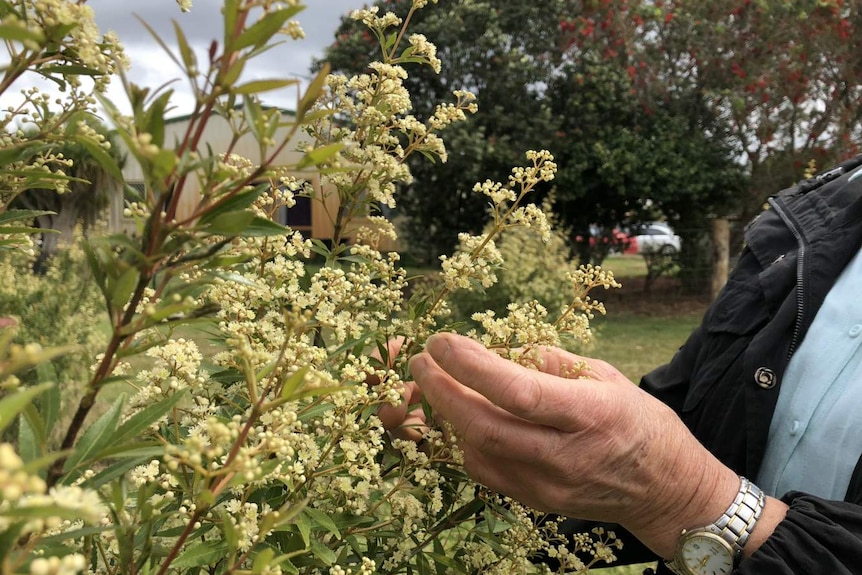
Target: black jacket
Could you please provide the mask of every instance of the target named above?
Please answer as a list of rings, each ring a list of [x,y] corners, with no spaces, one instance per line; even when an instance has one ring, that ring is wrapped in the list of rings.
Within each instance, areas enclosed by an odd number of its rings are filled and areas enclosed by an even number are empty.
[[[669,363],[644,376],[640,386],[674,408],[697,438],[727,466],[755,481],[763,458],[771,419],[788,361],[802,340],[825,297],[844,267],[862,247],[862,177],[849,183],[846,172],[862,163],[860,156],[839,169],[778,194],[769,200],[770,206],[746,229],[745,247],[724,289],[707,311],[702,322]],[[739,566],[736,575],[821,575],[862,574],[862,461],[860,457],[844,502],[830,501],[795,491],[782,497],[791,506],[787,516],[761,548]],[[630,536],[624,539],[625,562],[649,561],[656,559]],[[575,522],[568,527],[574,532],[585,527]],[[671,573],[660,562],[658,574]]]

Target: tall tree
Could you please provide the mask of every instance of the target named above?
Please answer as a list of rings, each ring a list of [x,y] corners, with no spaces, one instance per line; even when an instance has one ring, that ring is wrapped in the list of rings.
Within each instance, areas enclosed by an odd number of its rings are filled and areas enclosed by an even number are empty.
[[[698,106],[719,119],[749,177],[748,191],[734,212],[744,221],[760,210],[766,195],[801,178],[812,159],[821,169],[860,152],[862,108],[858,105],[862,91],[862,4],[843,0],[725,0],[706,2],[699,0],[595,0],[587,3],[589,10],[569,20],[571,56],[576,57],[584,46],[600,46],[604,55],[626,69],[648,108],[684,93],[695,95]]]

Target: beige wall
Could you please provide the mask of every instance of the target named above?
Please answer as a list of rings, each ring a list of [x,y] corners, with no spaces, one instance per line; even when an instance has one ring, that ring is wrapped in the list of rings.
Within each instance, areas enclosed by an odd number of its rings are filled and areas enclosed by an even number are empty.
[[[330,216],[334,217],[337,212],[338,202],[336,194],[328,194],[326,201],[326,209],[318,202],[312,202],[311,227],[298,227],[307,236],[321,239],[331,239],[333,227]],[[215,153],[222,153],[228,150],[233,137],[228,121],[220,116],[215,116],[208,123],[202,136],[200,149],[204,150],[209,146]],[[124,196],[121,190],[116,190],[112,197],[109,216],[109,223],[112,231],[123,231],[130,234],[136,233],[133,220],[123,217],[124,203]],[[296,150],[303,144],[309,142],[309,138],[300,129],[273,159],[271,163],[276,166],[295,166],[303,155]],[[232,152],[254,162],[259,163],[269,158],[262,158],[257,142],[250,134],[246,134],[233,145]],[[165,127],[165,141],[168,145],[185,140],[185,133],[189,126],[187,117],[167,121]],[[192,214],[198,202],[197,182],[187,181],[178,209],[178,216]],[[123,171],[126,183],[130,185],[143,183],[143,175],[141,167],[134,157],[129,155]],[[306,179],[312,183],[321,198],[320,176],[316,171],[294,172],[295,177]],[[289,127],[283,127],[276,133],[275,140],[280,141],[289,135]],[[397,245],[380,246],[385,251],[397,249]],[[268,150],[267,154],[272,154],[275,150]]]

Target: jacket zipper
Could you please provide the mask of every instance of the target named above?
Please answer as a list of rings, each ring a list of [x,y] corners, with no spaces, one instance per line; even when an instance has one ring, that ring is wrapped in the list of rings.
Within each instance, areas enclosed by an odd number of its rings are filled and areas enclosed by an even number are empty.
[[[767,201],[776,211],[795,237],[799,246],[796,270],[797,280],[797,315],[790,345],[787,355],[788,359],[793,356],[801,335],[805,309],[805,293],[807,286],[805,279],[805,272],[808,241],[802,233],[796,221],[775,198],[771,198]]]

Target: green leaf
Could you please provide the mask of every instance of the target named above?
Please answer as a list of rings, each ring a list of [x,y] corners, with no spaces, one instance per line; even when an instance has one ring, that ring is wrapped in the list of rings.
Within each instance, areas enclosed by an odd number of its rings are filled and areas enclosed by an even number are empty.
[[[313,539],[310,543],[310,549],[312,554],[326,565],[330,566],[334,565],[337,560],[336,554],[317,539]]]
[[[297,390],[303,382],[310,368],[311,367],[307,365],[302,367],[289,377],[284,383],[282,387],[280,397],[287,399],[292,399]]]
[[[40,382],[47,382],[55,384],[50,387],[46,393],[39,398],[38,403],[39,411],[45,423],[46,429],[53,429],[57,422],[61,411],[61,397],[56,370],[53,364],[49,362],[45,362],[36,366],[37,375]]]
[[[239,537],[236,526],[234,525],[228,512],[223,509],[219,512],[222,522],[222,530],[229,554],[235,553],[238,549]]]
[[[222,541],[206,541],[201,543],[195,544],[190,546],[171,563],[172,569],[185,569],[207,565],[211,566],[216,564],[225,557],[227,550],[227,544]]]
[[[124,308],[137,284],[140,278],[139,270],[131,266],[115,280],[111,293],[111,301],[115,307]]]
[[[181,391],[148,406],[127,420],[116,432],[105,446],[107,448],[127,442],[137,438],[139,434],[145,430],[176,406],[186,395],[186,389]]]
[[[57,505],[46,505],[42,506],[15,506],[0,512],[0,517],[19,518],[29,519],[36,518],[40,518],[59,517],[65,519],[74,520],[80,518],[81,514],[78,510],[65,508]]]
[[[177,21],[172,19],[172,21],[182,61],[185,66],[185,70],[188,71],[197,68],[197,60],[194,52],[191,48],[185,35],[182,28]]]
[[[306,548],[310,545],[311,537],[310,538],[311,530],[311,523],[309,519],[301,514],[295,517],[295,524],[298,529]]]
[[[47,230],[40,228],[31,227],[27,226],[0,226],[0,234],[30,234],[41,233],[46,231],[50,233],[59,233],[55,230]]]
[[[94,69],[78,65],[54,65],[52,66],[43,66],[38,69],[40,73],[76,76],[82,75],[94,77],[104,75],[104,72]]]
[[[217,201],[203,214],[199,220],[199,224],[206,224],[212,221],[217,217],[230,212],[242,211],[249,207],[256,200],[266,192],[270,187],[269,183],[264,183],[247,192],[238,193],[228,197],[221,198]]]
[[[97,143],[88,137],[77,135],[72,135],[71,140],[83,146],[92,157],[92,158],[98,162],[101,167],[107,171],[112,178],[118,182],[124,182],[124,178],[120,170],[117,160],[112,157],[109,152]]]
[[[252,46],[257,47],[263,46],[269,42],[275,34],[279,32],[285,25],[287,21],[302,10],[302,7],[296,6],[283,8],[269,13],[242,32],[235,42],[230,45],[228,49],[239,51]]]
[[[297,106],[296,117],[297,121],[305,121],[305,115],[319,98],[322,93],[330,69],[328,64],[324,64],[323,68],[320,71],[310,83]]]
[[[267,218],[261,217],[254,217],[250,225],[245,228],[241,235],[247,237],[259,237],[284,235],[290,231],[290,228],[281,225]]]
[[[50,383],[45,383],[31,387],[22,389],[12,393],[0,400],[0,433],[14,420],[14,418],[23,410],[40,394],[49,389],[54,384]]]
[[[296,168],[300,170],[312,166],[316,166],[325,162],[335,156],[338,152],[344,148],[344,143],[338,142],[314,149],[306,153],[299,162]]]
[[[256,575],[261,573],[266,568],[269,566],[275,556],[275,552],[272,548],[266,547],[254,557],[252,568],[252,573]]]
[[[66,462],[65,471],[69,472],[79,465],[86,462],[94,456],[110,442],[117,429],[125,400],[125,394],[121,394],[108,411],[93,423],[86,431],[76,445],[72,454]]]
[[[324,529],[335,536],[340,538],[341,534],[337,526],[330,516],[323,512],[315,508],[307,507],[302,511],[309,516],[314,524]]]
[[[248,82],[236,87],[234,91],[238,94],[255,94],[268,91],[281,89],[300,83],[295,79],[269,79],[267,80],[256,80]]]
[[[19,418],[18,443],[18,451],[24,463],[28,463],[36,459],[41,455],[42,447],[45,443],[44,436],[44,424],[41,419],[32,402],[24,410],[24,416]]]
[[[213,219],[206,227],[207,232],[218,235],[231,236],[239,235],[250,226],[257,216],[251,211],[244,210],[242,211],[233,211],[222,214]]]
[[[0,24],[0,39],[22,42],[35,42],[39,44],[45,40],[44,36],[40,31],[27,27],[24,23],[18,24],[13,22],[6,24]]]
[[[24,210],[12,209],[4,212],[0,212],[0,224],[15,221],[28,221],[43,215],[56,215],[56,212],[39,210]]]
[[[97,489],[117,478],[122,476],[131,469],[143,464],[147,463],[154,458],[150,455],[146,455],[137,458],[125,459],[115,463],[99,472],[94,476],[85,480],[82,485],[87,488],[93,489]]]

